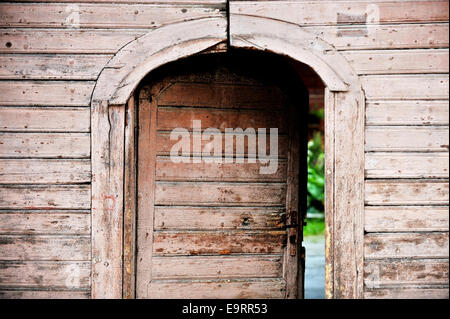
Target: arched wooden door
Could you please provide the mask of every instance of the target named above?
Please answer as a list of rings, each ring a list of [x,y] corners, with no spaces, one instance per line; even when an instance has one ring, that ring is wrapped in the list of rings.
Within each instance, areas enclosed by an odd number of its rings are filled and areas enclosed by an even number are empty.
[[[303,218],[306,206],[306,143],[308,99],[306,91],[296,75],[281,57],[269,57],[254,53],[227,53],[200,55],[167,65],[151,73],[147,82],[142,85],[138,100],[137,231],[136,298],[303,298],[304,259],[301,246]]]

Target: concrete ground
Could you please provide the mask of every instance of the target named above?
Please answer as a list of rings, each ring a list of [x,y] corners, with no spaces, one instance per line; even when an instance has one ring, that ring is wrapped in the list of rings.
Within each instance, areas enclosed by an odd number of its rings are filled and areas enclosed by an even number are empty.
[[[305,299],[325,299],[325,239],[323,235],[321,236],[308,236],[304,238],[303,245],[305,248],[306,255],[305,264]]]

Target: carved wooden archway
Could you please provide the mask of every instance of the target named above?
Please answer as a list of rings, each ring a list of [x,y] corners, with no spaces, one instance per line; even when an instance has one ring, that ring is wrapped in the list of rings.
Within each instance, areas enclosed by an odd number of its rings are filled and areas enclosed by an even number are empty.
[[[92,298],[122,298],[123,236],[124,198],[124,164],[126,144],[125,131],[126,104],[139,83],[149,72],[166,63],[198,53],[227,40],[232,47],[249,48],[269,51],[286,56],[308,65],[316,71],[326,85],[325,117],[326,169],[326,292],[327,298],[362,298],[363,254],[364,162],[364,97],[359,80],[343,56],[327,43],[296,25],[270,19],[240,15],[231,15],[229,28],[224,18],[207,18],[169,25],[152,31],[125,46],[113,57],[102,71],[96,85],[91,102],[92,156]]]

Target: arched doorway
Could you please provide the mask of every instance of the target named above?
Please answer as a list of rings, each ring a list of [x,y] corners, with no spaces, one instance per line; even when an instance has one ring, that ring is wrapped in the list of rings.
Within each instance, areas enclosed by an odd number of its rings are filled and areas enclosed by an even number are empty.
[[[261,18],[231,15],[229,30],[229,41],[231,46],[271,51],[307,64],[319,74],[326,86],[325,102],[327,159],[326,164],[326,213],[327,219],[326,263],[327,297],[358,298],[362,296],[363,202],[364,160],[364,97],[358,78],[341,55],[320,39],[296,26],[288,23]],[[123,255],[127,255],[127,246],[122,246],[128,235],[123,233],[123,221],[132,210],[127,202],[128,187],[134,183],[126,176],[132,176],[126,163],[129,159],[127,152],[130,146],[128,119],[125,106],[132,93],[147,73],[161,65],[205,50],[227,39],[226,27],[221,19],[208,18],[167,26],[154,31],[124,47],[110,62],[100,76],[93,94],[91,106],[92,140],[92,235],[93,271],[92,297],[122,297]]]
[[[231,50],[223,53],[197,55],[168,64],[150,73],[137,91],[136,111],[138,115],[137,200],[136,298],[303,298],[304,253],[301,248],[303,220],[306,214],[306,155],[308,100],[307,89],[284,57],[248,50]]]

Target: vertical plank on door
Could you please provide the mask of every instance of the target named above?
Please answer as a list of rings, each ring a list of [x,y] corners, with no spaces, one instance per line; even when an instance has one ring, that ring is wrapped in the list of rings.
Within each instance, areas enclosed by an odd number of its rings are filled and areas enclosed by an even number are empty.
[[[137,202],[139,214],[139,218],[137,226],[137,267],[139,276],[136,280],[136,298],[151,298],[148,294],[149,287],[152,279],[152,263],[154,208],[155,175],[156,153],[156,121],[157,103],[151,96],[147,99],[139,100],[139,121],[138,152],[139,161],[138,164],[138,183],[139,187],[137,197]]]
[[[300,273],[298,264],[300,260],[299,253],[299,244],[300,228],[301,223],[299,213],[299,172],[300,136],[299,132],[300,126],[297,122],[300,119],[293,105],[291,107],[289,126],[289,133],[290,137],[289,142],[288,163],[287,184],[286,201],[287,223],[290,227],[287,230],[287,244],[285,254],[285,258],[286,298],[289,299],[295,299],[303,297],[302,281],[303,277]],[[297,107],[306,107],[306,105],[300,105]]]

